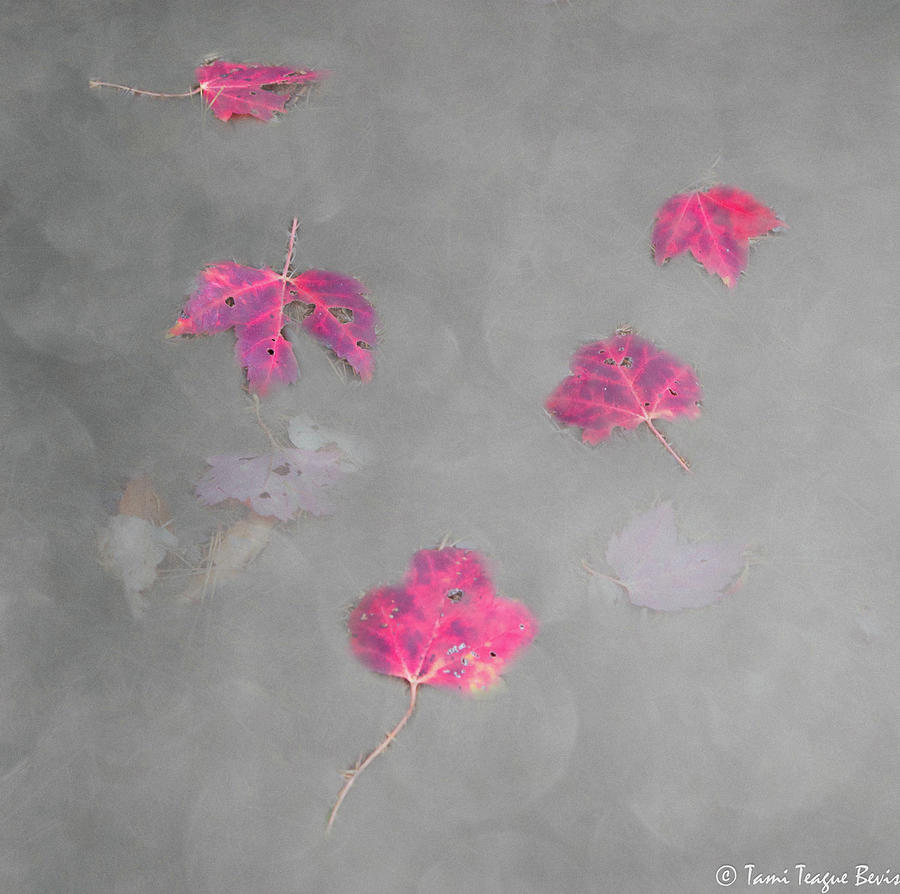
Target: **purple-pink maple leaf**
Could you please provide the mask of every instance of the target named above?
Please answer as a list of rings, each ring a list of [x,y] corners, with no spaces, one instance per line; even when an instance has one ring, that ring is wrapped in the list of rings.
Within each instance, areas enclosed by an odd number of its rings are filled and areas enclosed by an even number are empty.
[[[545,408],[561,423],[582,427],[582,441],[593,444],[608,438],[614,428],[633,429],[644,422],[686,471],[688,465],[671,447],[653,423],[654,419],[696,418],[700,413],[702,391],[692,368],[648,341],[625,330],[610,338],[582,346],[570,360],[571,375],[564,379],[546,401]]]
[[[730,289],[736,285],[738,276],[747,268],[750,239],[765,235],[773,229],[786,226],[771,209],[761,203],[751,194],[733,186],[719,185],[705,190],[673,195],[658,209],[652,236],[652,245],[657,266],[671,258],[688,250],[712,275],[717,274]]]
[[[326,490],[345,474],[341,463],[343,455],[339,449],[327,448],[315,451],[284,447],[267,454],[236,454],[212,456],[207,461],[211,467],[197,484],[195,492],[202,505],[211,506],[233,498],[249,506],[257,515],[277,518],[282,521],[290,521],[302,511],[318,516],[331,513],[333,509]]]
[[[163,93],[95,80],[89,82],[90,87],[110,87],[120,89],[132,94],[161,98],[186,98],[200,94],[216,117],[225,122],[233,117],[253,117],[268,122],[276,113],[283,112],[289,99],[296,95],[304,95],[314,83],[322,79],[330,73],[323,70],[317,71],[279,66],[237,63],[216,60],[195,69],[197,86],[185,93]]]
[[[343,274],[320,270],[308,270],[296,276],[288,276],[297,226],[294,219],[284,271],[280,274],[269,268],[255,268],[231,262],[220,262],[204,269],[177,322],[168,332],[169,336],[208,334],[234,328],[237,339],[236,356],[239,364],[247,370],[248,388],[263,397],[273,385],[294,383],[298,377],[298,367],[291,345],[281,332],[289,321],[286,309],[294,302],[304,305],[306,314],[301,324],[302,328],[348,363],[364,382],[370,380],[373,374],[376,318],[374,310],[365,297],[365,287],[357,280]]]
[[[413,557],[402,585],[381,587],[368,592],[350,614],[348,626],[352,651],[370,670],[406,679],[411,692],[407,713],[378,747],[347,776],[327,823],[330,828],[342,801],[357,775],[388,747],[413,713],[419,686],[426,685],[455,689],[464,693],[474,693],[494,685],[507,664],[534,639],[537,629],[536,621],[524,604],[497,596],[482,557],[475,551],[453,548],[419,550]]]
[[[731,542],[687,542],[677,531],[672,503],[665,502],[636,517],[619,533],[609,540],[605,561],[617,574],[611,579],[625,590],[633,604],[661,611],[673,611],[710,605],[737,588],[736,582],[746,566],[745,546]]]
[[[328,73],[323,71],[299,70],[287,67],[235,63],[218,60],[210,64],[198,67],[195,72],[200,92],[215,116],[221,120],[227,120],[233,116],[250,116],[263,120],[270,120],[275,113],[283,112],[286,104],[292,95],[305,93],[310,85],[322,79]]]

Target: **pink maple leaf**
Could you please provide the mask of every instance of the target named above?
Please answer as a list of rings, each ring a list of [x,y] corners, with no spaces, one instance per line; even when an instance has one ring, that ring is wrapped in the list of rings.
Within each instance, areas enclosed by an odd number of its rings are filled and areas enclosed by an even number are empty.
[[[186,98],[200,94],[216,117],[225,122],[233,117],[253,117],[267,122],[277,113],[283,112],[287,103],[292,97],[305,95],[312,85],[326,77],[330,72],[267,65],[236,63],[217,60],[195,69],[197,84],[192,90],[182,93],[163,93],[95,80],[89,82],[90,87],[113,87],[132,94],[161,98]]]
[[[696,418],[700,414],[701,388],[691,367],[647,341],[627,331],[621,331],[611,338],[585,345],[574,354],[570,363],[571,375],[564,379],[546,401],[545,408],[560,422],[581,427],[583,442],[594,444],[609,437],[614,427],[632,430],[644,422],[687,472],[689,466],[671,447],[653,423],[654,419]]]
[[[210,64],[198,67],[195,72],[200,92],[215,116],[221,120],[227,120],[233,116],[250,116],[269,121],[275,113],[283,112],[286,104],[292,95],[305,93],[310,85],[322,79],[327,73],[322,71],[298,70],[286,67],[234,63],[218,60]]]
[[[294,219],[283,273],[279,274],[269,268],[256,268],[229,262],[218,263],[204,269],[177,322],[168,332],[169,337],[213,333],[233,328],[237,337],[236,354],[239,364],[247,370],[249,391],[264,396],[274,384],[290,384],[298,379],[298,368],[292,347],[281,331],[290,321],[285,309],[295,301],[304,306],[305,316],[301,324],[302,328],[348,363],[364,382],[371,379],[374,365],[373,352],[376,342],[374,309],[364,296],[365,288],[359,281],[339,273],[312,269],[293,277],[289,273],[298,222]]]
[[[613,581],[624,589],[632,603],[659,611],[673,611],[707,606],[737,589],[737,580],[746,566],[745,546],[732,542],[710,542],[692,543],[684,539],[677,531],[672,503],[665,502],[636,517],[620,532],[609,540],[605,561],[615,572],[617,577],[602,575],[585,565],[589,572]]]
[[[465,693],[477,692],[495,684],[507,664],[534,639],[538,625],[528,609],[520,603],[496,596],[482,557],[475,551],[453,548],[419,550],[413,557],[403,585],[378,588],[367,593],[350,614],[348,626],[352,651],[370,670],[404,679],[409,684],[410,700],[407,712],[379,746],[348,774],[330,815],[327,827],[332,825],[340,805],[359,773],[389,746],[414,712],[419,686],[426,685],[455,689]]]
[[[652,236],[652,245],[657,266],[671,258],[688,250],[712,275],[718,275],[730,289],[736,285],[738,276],[747,268],[750,239],[762,236],[776,228],[786,226],[771,209],[761,203],[751,194],[733,186],[719,185],[702,192],[696,191],[672,196],[658,209]]]

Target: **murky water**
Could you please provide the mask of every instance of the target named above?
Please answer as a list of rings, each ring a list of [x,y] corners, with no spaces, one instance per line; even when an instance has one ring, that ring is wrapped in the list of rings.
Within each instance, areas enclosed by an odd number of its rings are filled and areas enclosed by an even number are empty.
[[[897,4],[743,2],[369,2],[225,3],[8,3],[2,17],[2,300],[3,582],[0,594],[0,888],[9,892],[712,891],[721,864],[765,873],[897,867],[897,470],[896,256],[898,27]],[[280,270],[293,217],[301,219],[295,264],[349,273],[365,282],[382,322],[374,380],[366,384],[336,375],[326,351],[302,334],[293,338],[302,378],[263,401],[259,417],[277,438],[299,414],[350,439],[367,461],[341,485],[333,515],[278,525],[248,570],[211,584],[202,577],[207,546],[243,513],[200,506],[192,492],[209,456],[271,449],[235,359],[232,333],[192,341],[164,339],[203,265],[226,259]],[[412,553],[448,538],[488,554],[500,592],[526,603],[542,623],[539,639],[506,674],[506,690],[485,701],[424,689],[411,724],[351,790],[329,838],[322,832],[344,769],[373,747],[406,710],[405,684],[367,672],[348,652],[346,610],[369,588],[400,580]],[[695,367],[705,390],[701,418],[662,425],[694,472],[686,475],[648,431],[621,433],[594,449],[556,428],[541,407],[578,345],[629,325]],[[746,541],[755,557],[743,587],[710,609],[646,614],[581,566],[603,567],[608,538],[659,500],[672,500],[685,536]],[[654,211],[671,193],[713,181],[737,184],[774,207],[790,228],[757,244],[737,289],[728,290],[685,257],[657,269],[648,250]],[[155,100],[87,89],[90,77],[172,92],[191,89],[194,67],[209,57],[331,69],[326,85],[273,124],[218,122],[195,100]],[[168,505],[177,544],[137,602],[101,565],[97,542],[130,480],[144,475]]]

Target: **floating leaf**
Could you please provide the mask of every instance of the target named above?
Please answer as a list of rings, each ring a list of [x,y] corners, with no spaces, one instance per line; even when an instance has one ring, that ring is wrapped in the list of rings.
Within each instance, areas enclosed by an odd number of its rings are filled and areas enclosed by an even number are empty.
[[[623,331],[611,338],[585,345],[575,353],[570,363],[571,375],[563,380],[546,402],[546,409],[560,422],[581,427],[583,442],[594,444],[609,437],[614,426],[632,430],[644,422],[686,471],[688,464],[674,451],[653,423],[654,419],[696,418],[700,414],[701,388],[691,367],[631,332]]]
[[[182,93],[162,93],[94,80],[89,81],[89,87],[112,87],[133,94],[161,98],[186,98],[200,94],[217,118],[226,121],[233,117],[253,117],[268,122],[276,113],[283,112],[289,99],[298,95],[305,95],[313,84],[323,79],[329,72],[297,69],[287,67],[236,63],[217,60],[195,69],[197,85],[192,90]]]
[[[348,624],[352,651],[370,670],[402,678],[409,683],[410,701],[406,714],[376,749],[348,774],[328,820],[329,829],[342,802],[359,773],[390,745],[414,711],[419,686],[428,685],[454,689],[467,693],[476,693],[496,683],[505,667],[534,638],[538,624],[523,604],[496,596],[482,557],[475,551],[453,548],[419,551],[413,557],[403,585],[378,588],[367,593],[351,613]]]
[[[232,498],[244,503],[260,516],[271,516],[283,521],[293,519],[302,510],[318,516],[333,512],[326,490],[342,476],[341,461],[342,453],[335,449],[309,451],[296,448],[281,448],[268,454],[225,455],[213,456],[208,459],[210,469],[197,484],[195,492],[202,505],[211,506]]]
[[[745,547],[736,543],[714,542],[691,543],[682,538],[677,531],[672,503],[665,502],[638,516],[609,541],[605,560],[618,576],[610,579],[625,589],[631,603],[661,611],[672,611],[709,605],[736,588],[736,581],[746,567]]]
[[[294,302],[303,303],[307,312],[301,327],[349,363],[364,381],[371,379],[374,365],[373,352],[376,343],[374,310],[364,296],[365,287],[358,281],[343,274],[311,269],[295,277],[288,276],[298,223],[295,218],[292,227],[287,256],[282,275],[268,268],[256,268],[225,261],[208,267],[200,274],[197,287],[186,303],[179,319],[167,334],[172,336],[215,333],[234,328],[237,337],[236,354],[239,364],[246,368],[249,390],[262,396],[275,384],[290,384],[298,379],[298,368],[292,347],[282,333],[289,320],[285,309]]]
[[[739,275],[746,269],[750,239],[764,235],[776,228],[786,226],[772,211],[749,193],[732,186],[718,185],[704,192],[696,191],[672,196],[658,209],[652,236],[652,245],[656,262],[659,266],[670,258],[689,250],[711,275],[717,274],[730,289],[735,286]]]

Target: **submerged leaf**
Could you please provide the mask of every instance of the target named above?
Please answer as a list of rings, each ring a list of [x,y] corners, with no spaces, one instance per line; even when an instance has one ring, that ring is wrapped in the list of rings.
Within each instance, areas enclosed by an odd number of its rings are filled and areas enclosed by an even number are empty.
[[[736,543],[718,542],[689,543],[677,531],[672,503],[666,501],[633,519],[621,532],[610,539],[605,560],[616,573],[615,582],[625,589],[632,603],[661,611],[672,611],[706,606],[716,601],[729,591],[746,566],[745,547]]]
[[[338,449],[342,454],[341,466],[348,472],[368,463],[371,459],[370,452],[366,444],[343,433],[319,424],[306,414],[300,414],[287,419],[287,430],[288,438],[294,446],[302,449],[315,451],[327,447]]]
[[[126,590],[137,592],[148,590],[156,580],[156,569],[166,556],[167,552],[177,546],[176,538],[168,529],[154,525],[145,519],[130,515],[121,514],[112,517],[98,535],[98,547],[102,562],[106,568],[116,574],[122,581]]]
[[[119,514],[137,517],[145,520],[158,527],[166,526],[171,522],[172,518],[165,500],[155,489],[150,479],[146,476],[140,476],[132,479],[128,482],[119,503]]]
[[[195,492],[202,505],[209,506],[231,499],[243,502],[259,515],[275,517],[282,521],[293,519],[302,510],[318,516],[333,512],[326,490],[342,476],[341,462],[342,454],[337,448],[311,451],[294,448],[281,448],[270,454],[237,454],[213,456],[208,459],[210,469],[197,484]]]

